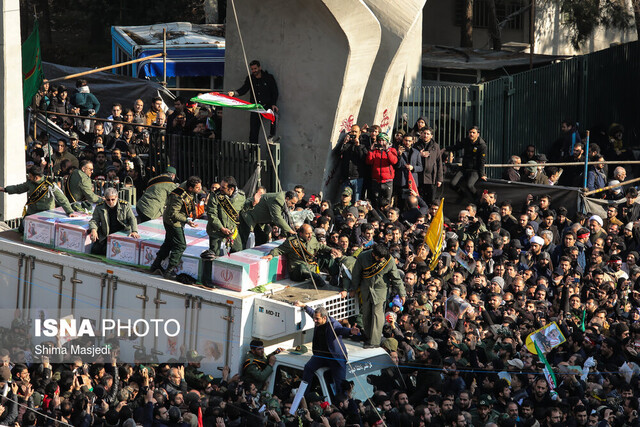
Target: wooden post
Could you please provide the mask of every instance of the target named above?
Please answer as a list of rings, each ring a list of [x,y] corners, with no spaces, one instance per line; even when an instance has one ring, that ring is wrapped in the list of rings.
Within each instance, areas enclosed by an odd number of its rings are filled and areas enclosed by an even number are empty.
[[[77,73],[61,77],[48,80],[44,80],[44,82],[54,82],[66,80],[86,75],[94,74],[94,73],[108,70],[132,64],[159,57],[163,55],[161,52],[157,54],[151,55],[146,57],[128,61],[121,63],[98,68],[79,73]]]

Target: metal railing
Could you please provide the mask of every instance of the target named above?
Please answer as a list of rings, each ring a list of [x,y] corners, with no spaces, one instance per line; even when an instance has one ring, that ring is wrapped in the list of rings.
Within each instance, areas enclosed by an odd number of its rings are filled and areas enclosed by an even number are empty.
[[[259,165],[261,166],[261,175],[259,179],[259,185],[263,185],[270,191],[279,191],[276,178],[276,174],[266,151],[266,147],[252,143],[233,141],[218,141],[206,138],[175,135],[167,135],[162,139],[155,142],[159,155],[155,156],[150,152],[149,162],[156,164],[163,170],[169,165],[176,168],[178,177],[185,180],[188,176],[196,175],[202,178],[204,183],[210,184],[225,176],[232,175],[236,180],[241,188],[249,181]],[[273,143],[269,145],[273,155],[275,164],[279,173],[280,159],[280,143]]]
[[[607,138],[608,126],[614,122],[624,125],[624,140],[627,146],[640,145],[640,126],[637,121],[640,111],[638,101],[640,93],[640,42],[636,41],[480,84],[449,86],[436,85],[402,89],[396,119],[397,127],[410,129],[420,116],[425,116],[435,132],[435,137],[442,147],[448,147],[462,138],[471,126],[478,124],[482,138],[488,143],[487,161],[491,163],[505,163],[511,155],[519,155],[527,145],[534,144],[539,152],[548,152],[560,132],[560,124],[564,119],[578,122],[581,133],[590,129],[595,143]],[[499,170],[493,170],[489,175],[496,178]]]

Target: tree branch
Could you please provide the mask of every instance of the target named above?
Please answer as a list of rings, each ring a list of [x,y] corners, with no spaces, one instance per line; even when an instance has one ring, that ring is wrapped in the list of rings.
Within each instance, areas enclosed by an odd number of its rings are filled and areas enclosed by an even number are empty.
[[[501,31],[507,23],[512,20],[519,15],[523,14],[531,8],[530,4],[527,5],[505,17],[505,19],[498,24],[498,27]]]

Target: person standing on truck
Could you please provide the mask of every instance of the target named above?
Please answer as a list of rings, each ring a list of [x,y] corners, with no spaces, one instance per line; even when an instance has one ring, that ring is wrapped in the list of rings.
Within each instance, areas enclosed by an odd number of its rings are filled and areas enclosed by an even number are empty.
[[[302,381],[297,392],[292,405],[291,411],[295,411],[308,385],[312,381],[314,373],[323,366],[330,369],[332,376],[336,394],[342,393],[342,383],[345,379],[346,375],[347,351],[341,336],[347,337],[360,334],[360,329],[355,324],[350,328],[344,327],[336,320],[328,315],[326,308],[322,306],[313,309],[299,301],[295,301],[294,306],[303,308],[306,313],[312,317],[315,325],[312,345],[313,355],[309,361],[305,364]]]
[[[170,166],[166,168],[166,173],[157,176],[149,180],[145,191],[136,204],[136,208],[138,216],[138,222],[141,223],[158,218],[162,215],[168,196],[179,185],[174,182],[176,174],[176,169]]]
[[[278,113],[277,101],[279,93],[275,79],[273,75],[262,69],[259,60],[252,60],[249,64],[251,75],[246,77],[242,87],[234,91],[227,92],[229,96],[233,96],[237,95],[241,96],[250,91],[250,102],[260,104],[266,109],[271,109],[274,113]],[[249,143],[258,143],[262,117],[257,113],[250,113],[250,132]],[[270,139],[275,133],[275,122],[270,126],[269,137]]]
[[[270,260],[274,257],[281,255],[285,255],[287,259],[287,265],[290,278],[295,281],[303,281],[313,277],[315,284],[319,287],[325,287],[326,281],[318,274],[321,268],[332,269],[335,264],[332,257],[328,257],[317,258],[320,253],[329,253],[334,257],[337,255],[335,250],[328,246],[318,242],[313,232],[313,228],[308,224],[303,224],[298,231],[298,236],[290,236],[279,246],[271,250],[270,253],[262,258]],[[337,277],[338,271],[333,274]]]
[[[210,195],[205,210],[208,218],[207,229],[207,233],[209,237],[209,252],[216,256],[220,256],[222,242],[226,240],[226,244],[229,253],[234,252],[242,251],[242,243],[238,231],[240,220],[240,214],[245,204],[246,198],[244,192],[238,189],[236,179],[231,176],[223,177],[220,183],[220,188]]]
[[[163,222],[165,230],[165,239],[157,254],[156,258],[151,266],[151,271],[155,274],[162,274],[166,280],[176,280],[176,268],[186,248],[186,242],[184,232],[184,227],[186,223],[191,227],[196,227],[196,223],[194,222],[195,206],[194,198],[196,194],[200,193],[202,189],[202,181],[199,177],[193,176],[185,182],[185,188],[179,186],[169,194],[163,216]],[[161,266],[161,262],[169,256],[169,263],[167,269],[163,272]]]
[[[242,213],[239,230],[243,245],[246,248],[248,238],[251,231],[255,230],[256,234],[255,239],[255,245],[260,245],[266,243],[268,236],[264,233],[260,232],[256,225],[265,224],[272,224],[277,225],[280,229],[288,234],[293,235],[296,233],[289,224],[289,210],[294,209],[298,201],[298,195],[293,191],[269,193],[263,194],[256,203],[257,197],[247,203],[253,202],[254,206],[249,208]]]
[[[385,322],[384,307],[389,291],[389,285],[395,288],[391,295],[399,295],[403,305],[406,297],[405,288],[397,270],[396,264],[387,247],[380,243],[375,243],[372,249],[364,251],[357,257],[352,273],[352,279],[350,295],[355,296],[357,290],[360,290],[362,301],[361,310],[364,334],[366,335],[364,348],[372,348],[377,347],[381,344],[382,330]]]
[[[89,209],[91,205],[100,202],[103,198],[94,193],[92,185],[91,178],[94,168],[93,162],[89,160],[83,160],[80,164],[80,169],[74,170],[64,183],[64,191],[65,195],[73,205]]]
[[[273,367],[276,361],[276,355],[272,354],[267,357],[264,354],[264,343],[260,340],[252,340],[250,343],[250,350],[247,354],[242,366],[242,377],[245,382],[250,382],[254,384],[258,390],[262,390],[264,387],[267,380],[273,371]]]
[[[137,239],[140,237],[138,233],[137,222],[132,210],[131,206],[127,201],[119,200],[117,189],[110,187],[105,190],[104,202],[97,205],[93,213],[92,219],[89,223],[90,238],[93,243],[91,250],[91,254],[106,255],[108,235],[114,233],[121,231],[129,232],[129,237]]]
[[[30,215],[55,208],[56,202],[62,207],[67,215],[71,217],[76,216],[67,198],[59,188],[48,178],[44,177],[43,169],[39,166],[35,165],[29,168],[27,172],[27,181],[17,185],[12,185],[4,187],[0,187],[0,192],[5,192],[8,194],[16,194],[27,193],[27,202],[24,208],[23,216]],[[19,230],[22,234],[23,230],[23,225],[21,224]]]

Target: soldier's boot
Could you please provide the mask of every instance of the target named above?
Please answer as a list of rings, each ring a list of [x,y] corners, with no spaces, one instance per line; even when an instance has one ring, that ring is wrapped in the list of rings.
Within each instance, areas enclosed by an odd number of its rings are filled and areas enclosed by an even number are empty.
[[[171,266],[167,268],[163,275],[164,278],[168,280],[176,281],[177,280],[177,276],[176,271],[177,270],[176,266]]]
[[[150,267],[150,270],[151,274],[156,275],[162,275],[164,274],[164,270],[161,265],[161,260],[158,258],[156,258],[153,263]]]

